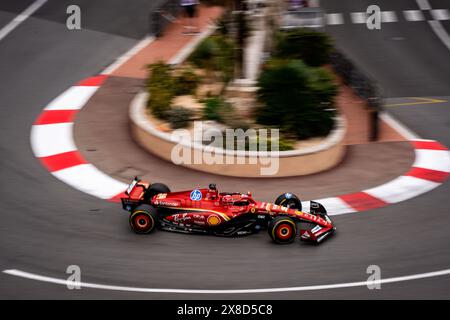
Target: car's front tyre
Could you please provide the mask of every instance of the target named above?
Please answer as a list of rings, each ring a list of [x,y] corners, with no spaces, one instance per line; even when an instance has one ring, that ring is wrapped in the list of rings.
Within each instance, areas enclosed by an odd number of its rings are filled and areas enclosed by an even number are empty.
[[[297,234],[297,227],[295,221],[289,217],[285,216],[278,216],[269,222],[268,231],[269,235],[274,242],[278,244],[288,244],[294,241]]]
[[[155,229],[158,222],[158,218],[156,213],[156,209],[154,207],[147,205],[141,205],[136,208],[131,214],[129,219],[130,225],[133,231],[138,234],[147,234],[151,233]]]

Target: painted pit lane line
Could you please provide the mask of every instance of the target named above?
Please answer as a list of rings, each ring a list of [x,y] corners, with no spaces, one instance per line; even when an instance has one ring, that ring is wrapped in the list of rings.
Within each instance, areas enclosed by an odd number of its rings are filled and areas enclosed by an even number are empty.
[[[84,282],[77,282],[34,274],[14,269],[3,270],[3,273],[13,276],[44,282],[68,286],[80,286],[80,288],[86,288],[115,291],[121,291],[143,293],[163,293],[196,294],[244,294],[267,293],[326,290],[356,287],[360,287],[402,282],[450,275],[450,269],[446,269],[437,271],[389,278],[371,281],[363,281],[344,283],[305,286],[270,288],[248,289],[201,289],[153,288],[135,287],[108,285]]]

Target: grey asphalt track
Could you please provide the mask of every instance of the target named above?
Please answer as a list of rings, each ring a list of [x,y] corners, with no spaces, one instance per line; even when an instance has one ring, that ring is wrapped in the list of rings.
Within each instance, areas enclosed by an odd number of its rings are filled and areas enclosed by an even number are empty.
[[[450,267],[450,206],[448,202],[449,183],[409,201],[373,211],[335,217],[339,230],[337,236],[320,246],[311,246],[298,243],[288,246],[274,246],[265,233],[243,238],[232,239],[158,232],[149,237],[138,236],[129,231],[126,214],[117,206],[79,192],[52,177],[33,156],[29,141],[30,127],[43,106],[75,82],[98,72],[135,43],[147,30],[136,29],[133,21],[144,21],[144,13],[137,4],[132,11],[128,1],[109,0],[106,7],[102,1],[91,1],[88,12],[91,25],[80,31],[67,31],[61,10],[66,8],[58,2],[50,0],[47,4],[0,42],[0,176],[0,268],[21,270],[58,278],[67,278],[65,271],[68,265],[80,265],[83,282],[140,287],[226,289],[278,287],[341,283],[367,280],[366,267],[374,263],[382,268],[382,277],[386,278],[446,269]],[[430,96],[450,96],[450,66],[443,62],[450,54],[425,22],[413,27],[403,20],[374,33],[361,26],[346,25],[328,29],[338,43],[380,83],[387,97]],[[331,298],[385,299],[390,298],[450,298],[450,276],[383,285],[381,290],[369,290],[365,287],[306,292],[241,295],[138,294],[90,289],[70,290],[62,286],[13,277],[2,273],[0,277],[0,298],[64,299],[139,298],[274,298],[278,299]],[[449,105],[445,103],[440,106],[393,107],[391,112],[424,137],[436,139],[450,146],[448,131]],[[367,1],[321,1],[325,7],[340,12],[364,11]],[[413,9],[416,1],[395,1],[395,7]],[[6,8],[2,1],[0,9],[11,13],[22,11],[16,4]],[[387,40],[401,33],[406,38],[401,44]],[[7,22],[2,11],[0,28]],[[195,180],[195,172],[190,176],[181,178]],[[393,1],[382,1],[387,7]],[[155,1],[139,1],[150,5]],[[126,12],[128,19],[123,19],[122,12]]]

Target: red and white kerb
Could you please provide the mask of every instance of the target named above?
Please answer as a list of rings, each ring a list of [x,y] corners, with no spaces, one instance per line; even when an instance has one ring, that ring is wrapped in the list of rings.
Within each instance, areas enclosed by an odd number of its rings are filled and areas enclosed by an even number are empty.
[[[78,150],[74,142],[73,135],[73,124],[77,113],[87,102],[98,89],[106,79],[107,75],[99,75],[83,80],[63,93],[51,102],[43,111],[37,119],[32,127],[31,136],[31,143],[32,149],[35,155],[41,162],[55,177],[77,189],[97,197],[104,199],[112,199],[126,189],[126,185],[112,178],[98,170],[96,167],[86,161]]]

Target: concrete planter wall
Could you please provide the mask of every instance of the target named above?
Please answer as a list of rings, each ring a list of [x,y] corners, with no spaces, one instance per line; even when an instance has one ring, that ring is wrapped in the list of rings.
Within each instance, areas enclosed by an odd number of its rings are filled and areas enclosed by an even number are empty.
[[[148,151],[168,161],[172,161],[172,150],[177,147],[190,148],[193,158],[203,159],[205,153],[226,156],[231,160],[232,164],[210,164],[193,162],[180,164],[188,168],[219,175],[243,177],[276,177],[299,176],[321,172],[336,166],[342,159],[345,153],[345,147],[343,140],[346,129],[345,121],[341,116],[337,120],[337,126],[321,144],[300,150],[282,151],[275,153],[268,152],[263,157],[261,153],[236,151],[208,147],[200,143],[182,142],[176,139],[169,133],[162,132],[156,129],[146,116],[146,102],[149,95],[145,92],[140,92],[133,100],[130,106],[129,113],[132,136],[138,144]],[[276,162],[275,157],[278,157],[278,169],[276,174],[262,175],[262,171],[268,173],[268,168]],[[243,161],[244,164],[235,164]]]

